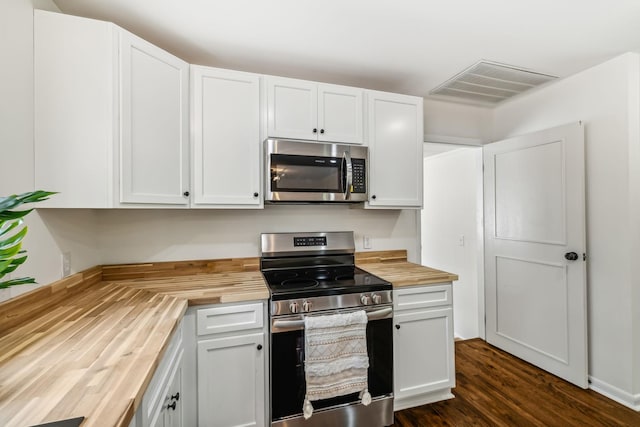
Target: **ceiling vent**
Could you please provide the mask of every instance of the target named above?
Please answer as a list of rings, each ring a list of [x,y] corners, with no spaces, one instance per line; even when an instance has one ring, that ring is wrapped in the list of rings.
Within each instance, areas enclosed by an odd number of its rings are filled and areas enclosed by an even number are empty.
[[[431,91],[429,95],[436,95],[459,98],[482,103],[496,104],[506,99],[557,78],[557,77],[503,64],[486,61],[480,61]]]

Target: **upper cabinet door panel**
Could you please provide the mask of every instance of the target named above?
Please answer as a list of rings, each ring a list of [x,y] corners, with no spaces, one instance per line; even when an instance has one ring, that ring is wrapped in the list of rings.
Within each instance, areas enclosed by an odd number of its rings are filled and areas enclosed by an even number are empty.
[[[311,140],[316,140],[318,136],[317,111],[317,84],[310,82],[291,79],[268,77],[267,82],[267,102],[268,106],[267,123],[268,136],[275,137]]]
[[[363,144],[363,90],[358,88],[320,84],[318,87],[318,122],[319,134],[318,139],[324,141]]]
[[[122,31],[120,39],[121,124],[120,182],[122,203],[149,203],[187,205],[189,201],[183,194],[188,188],[188,64],[126,31]]]
[[[368,97],[370,164],[370,198],[369,205],[373,207],[422,207],[422,144],[423,134],[422,99],[417,97],[370,91]]]
[[[34,154],[35,188],[60,192],[37,206],[42,207],[67,208],[110,208],[113,201],[112,184],[113,180],[112,143],[116,128],[113,97],[115,92],[113,62],[117,49],[113,25],[109,23],[40,10],[34,10]]]
[[[260,81],[260,77],[252,74],[192,65],[193,157],[193,205],[198,206],[214,205],[218,207],[260,207]]]

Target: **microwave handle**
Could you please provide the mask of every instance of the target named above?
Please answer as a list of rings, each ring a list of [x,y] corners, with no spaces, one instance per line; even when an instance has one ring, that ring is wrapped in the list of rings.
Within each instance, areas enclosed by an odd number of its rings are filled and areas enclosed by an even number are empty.
[[[344,196],[345,200],[349,200],[351,195],[351,190],[353,182],[353,173],[352,162],[350,154],[348,151],[345,151],[343,155],[343,161],[345,165],[344,173],[346,178],[345,183],[345,191]]]

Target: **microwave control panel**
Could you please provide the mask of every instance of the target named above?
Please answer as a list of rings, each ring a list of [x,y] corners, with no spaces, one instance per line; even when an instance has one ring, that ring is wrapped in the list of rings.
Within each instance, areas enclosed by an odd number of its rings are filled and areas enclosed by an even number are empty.
[[[354,158],[352,161],[352,173],[353,181],[352,186],[351,193],[366,193],[366,178],[365,159]]]

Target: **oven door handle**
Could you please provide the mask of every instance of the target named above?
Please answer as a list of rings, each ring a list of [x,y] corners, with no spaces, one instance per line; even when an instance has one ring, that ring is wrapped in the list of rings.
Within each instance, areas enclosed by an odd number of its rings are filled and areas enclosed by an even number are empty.
[[[274,320],[272,324],[272,328],[277,329],[284,329],[288,330],[295,329],[299,329],[304,327],[304,318],[300,319],[294,320]],[[389,317],[393,310],[392,307],[389,307],[378,310],[372,311],[366,313],[369,321],[378,320]]]

